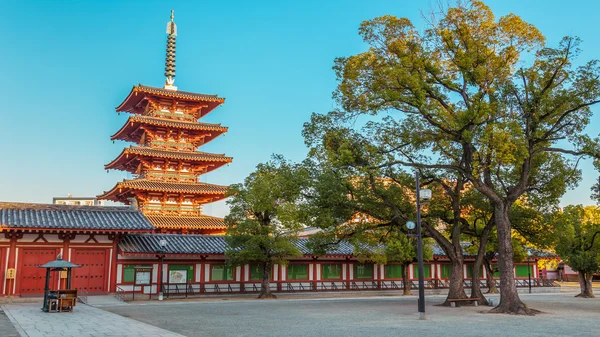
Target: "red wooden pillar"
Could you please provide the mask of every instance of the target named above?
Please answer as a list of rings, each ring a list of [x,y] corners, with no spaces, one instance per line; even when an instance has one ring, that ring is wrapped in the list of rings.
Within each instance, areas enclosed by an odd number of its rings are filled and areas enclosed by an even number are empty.
[[[205,271],[206,267],[205,266],[206,264],[205,257],[202,257],[200,263],[201,268],[200,273],[200,293],[204,293],[205,291]],[[243,276],[243,271],[242,274]]]
[[[8,264],[7,268],[16,268],[16,263],[17,253],[16,249],[17,239],[15,236],[15,233],[11,233],[10,247],[9,248],[7,254],[9,254]],[[14,295],[18,292],[18,288],[14,286],[14,283],[18,281],[16,277],[13,279],[7,280],[5,292],[6,295]],[[15,289],[15,291],[12,290]]]
[[[245,292],[245,284],[244,286],[245,278],[245,269],[246,271],[245,265],[243,265],[239,268],[241,268],[240,278],[240,292]]]
[[[350,290],[350,269],[352,266],[348,258],[346,258],[346,264],[345,262],[346,268],[346,273],[345,277],[346,281],[346,289],[349,290]]]
[[[278,265],[278,276],[277,287],[277,291],[282,291],[282,269],[283,269],[282,265]]]
[[[107,290],[110,292],[116,292],[117,275],[118,263],[118,244],[121,238],[121,236],[119,235],[115,235],[113,239],[112,255],[110,272],[109,279],[110,277],[110,288]]]
[[[313,287],[314,291],[317,291],[317,263],[316,258],[313,258]]]
[[[70,242],[70,238],[67,234],[63,238],[62,257],[63,260],[69,260],[69,254],[68,256]],[[67,287],[67,279],[65,278],[61,278],[60,281],[60,288],[62,289],[66,289]]]

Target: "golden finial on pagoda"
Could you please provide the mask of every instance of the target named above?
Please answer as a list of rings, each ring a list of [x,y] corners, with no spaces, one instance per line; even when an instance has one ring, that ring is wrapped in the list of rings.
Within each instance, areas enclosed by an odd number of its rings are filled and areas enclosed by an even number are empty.
[[[170,20],[167,24],[166,34],[168,34],[167,43],[166,54],[165,73],[166,81],[164,89],[177,90],[177,87],[174,85],[176,73],[176,43],[177,29],[176,25],[174,21],[174,10],[171,10]]]

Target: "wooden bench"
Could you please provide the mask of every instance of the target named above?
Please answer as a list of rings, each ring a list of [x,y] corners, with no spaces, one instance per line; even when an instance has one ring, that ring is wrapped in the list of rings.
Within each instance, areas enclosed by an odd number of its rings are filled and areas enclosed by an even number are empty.
[[[77,296],[77,290],[75,289],[73,290],[67,289],[63,290],[57,290],[57,298],[59,302],[58,309],[59,307],[59,312],[71,312],[76,304]]]
[[[479,298],[463,298],[459,299],[447,299],[448,302],[450,302],[450,306],[452,307],[456,307],[456,302],[471,302],[474,306],[478,306],[478,301],[481,299]]]

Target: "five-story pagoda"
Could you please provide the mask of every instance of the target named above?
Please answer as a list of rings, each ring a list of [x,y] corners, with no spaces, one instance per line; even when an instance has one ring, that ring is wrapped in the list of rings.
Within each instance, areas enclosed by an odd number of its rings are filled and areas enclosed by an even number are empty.
[[[217,96],[179,91],[174,85],[175,71],[175,52],[177,31],[172,12],[170,21],[167,25],[167,48],[165,72],[166,80],[164,88],[159,88],[140,85],[135,86],[123,103],[116,108],[116,112],[127,112],[132,114],[124,125],[111,139],[132,142],[136,145],[125,148],[117,158],[105,166],[106,169],[115,169],[127,171],[133,174],[134,179],[120,181],[114,188],[97,197],[127,204],[135,203],[152,224],[163,232],[217,234],[224,232],[225,226],[222,219],[202,214],[202,205],[219,200],[224,198],[228,187],[198,182],[199,176],[231,162],[233,158],[220,154],[215,154],[197,151],[198,148],[227,131],[227,127],[216,124],[201,123],[197,121],[223,103],[224,99]]]

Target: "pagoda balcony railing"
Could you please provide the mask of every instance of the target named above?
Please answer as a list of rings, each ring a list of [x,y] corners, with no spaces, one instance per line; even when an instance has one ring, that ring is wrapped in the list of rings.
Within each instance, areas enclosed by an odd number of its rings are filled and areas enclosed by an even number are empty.
[[[171,119],[175,119],[187,121],[195,121],[197,120],[193,115],[177,113],[161,111],[154,111],[153,114],[156,117],[166,117]]]
[[[154,147],[168,149],[181,149],[190,151],[194,151],[197,147],[197,146],[191,143],[186,143],[167,141],[162,141],[154,140],[156,141],[152,141],[151,146]]]
[[[140,207],[141,212],[151,213],[172,214],[201,215],[201,206],[186,205],[172,204],[147,204]]]
[[[166,171],[149,171],[139,176],[141,178],[146,178],[154,180],[164,181],[193,182],[197,182],[197,176],[193,174],[189,173],[183,173]]]

